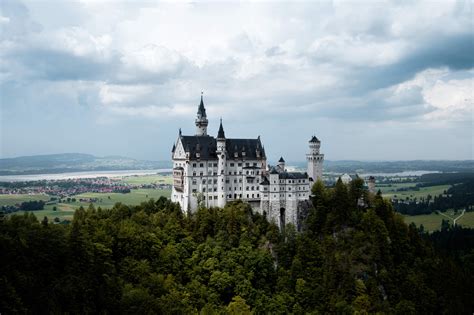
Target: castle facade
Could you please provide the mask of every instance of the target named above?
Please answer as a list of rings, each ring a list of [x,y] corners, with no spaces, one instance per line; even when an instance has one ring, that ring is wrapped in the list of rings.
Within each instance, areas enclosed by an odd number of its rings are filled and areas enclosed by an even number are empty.
[[[196,135],[189,136],[183,135],[180,129],[178,137],[172,148],[173,172],[173,185],[171,198],[173,202],[178,202],[184,212],[195,212],[199,206],[214,207],[224,207],[227,202],[237,200],[242,200],[249,203],[254,210],[266,215],[269,220],[275,222],[278,226],[283,227],[288,223],[292,223],[297,227],[299,218],[299,211],[309,202],[313,182],[322,177],[322,168],[324,157],[320,152],[320,142],[314,135],[309,142],[309,152],[306,156],[308,165],[307,172],[288,172],[285,167],[285,162],[282,157],[276,166],[268,166],[265,150],[260,137],[252,139],[227,138],[221,121],[216,138],[207,134],[208,121],[202,95],[195,122],[196,128]]]

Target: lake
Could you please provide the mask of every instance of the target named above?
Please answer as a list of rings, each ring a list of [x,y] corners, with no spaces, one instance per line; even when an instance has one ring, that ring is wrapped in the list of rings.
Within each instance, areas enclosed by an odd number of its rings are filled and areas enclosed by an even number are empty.
[[[168,173],[172,172],[172,169],[156,169],[154,170],[128,170],[106,171],[94,171],[76,172],[53,174],[44,174],[22,175],[6,175],[0,176],[0,182],[10,182],[27,181],[50,180],[56,180],[73,179],[86,178],[109,177],[121,177],[137,175],[151,175],[159,173]]]

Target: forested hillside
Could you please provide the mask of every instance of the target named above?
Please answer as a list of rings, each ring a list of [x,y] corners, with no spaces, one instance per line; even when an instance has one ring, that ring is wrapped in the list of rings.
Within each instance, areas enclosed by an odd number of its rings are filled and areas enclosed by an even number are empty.
[[[455,260],[449,253],[438,251],[429,239],[412,225],[407,227],[400,215],[394,212],[390,203],[379,196],[372,196],[362,189],[361,182],[355,179],[348,187],[339,181],[334,188],[327,189],[319,181],[313,188],[313,207],[308,214],[301,233],[288,224],[282,233],[263,216],[253,213],[247,204],[240,202],[229,203],[224,209],[201,209],[193,215],[184,216],[177,205],[164,198],[132,207],[120,204],[109,210],[93,209],[78,209],[71,225],[53,225],[44,220],[40,222],[31,214],[4,218],[0,225],[0,313],[7,314],[18,312],[41,313],[113,313],[136,314],[150,313],[173,314],[199,313],[206,314],[250,314],[317,313],[364,314],[370,313],[405,314],[423,313],[470,314],[474,309],[472,297],[474,278],[468,267],[473,265],[472,249],[466,248]],[[367,206],[357,206],[360,198],[364,199]]]

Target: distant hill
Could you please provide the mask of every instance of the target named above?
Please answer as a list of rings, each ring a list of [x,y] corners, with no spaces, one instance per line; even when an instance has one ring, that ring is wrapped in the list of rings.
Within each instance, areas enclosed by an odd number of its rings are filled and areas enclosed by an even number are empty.
[[[143,169],[150,169],[171,168],[171,162],[167,161],[148,161],[140,160],[119,156],[114,156],[98,157],[89,154],[73,153],[66,153],[62,154],[40,155],[0,159],[0,175],[18,175],[73,172],[88,171],[132,170]]]
[[[59,154],[28,156],[0,159],[0,175],[52,174],[69,172],[90,171],[133,170],[139,170],[169,168],[173,167],[171,161],[153,161],[139,160],[121,156],[112,156],[98,157],[90,154],[72,153]],[[336,161],[326,160],[324,163],[324,171],[338,173],[391,173],[407,171],[416,171],[421,170],[428,171],[451,172],[464,172],[474,170],[474,160],[456,161],[425,160],[403,161],[352,161],[348,160]],[[306,169],[306,162],[302,161],[288,162],[287,166],[294,166],[302,169]]]
[[[448,161],[450,160],[423,160],[401,161],[354,161],[348,160],[332,161],[328,160],[324,162],[324,172],[345,173],[396,173],[406,171],[421,171],[458,172],[469,172],[474,170],[474,160]],[[301,162],[290,162],[286,165],[292,165],[302,169],[306,168],[306,162],[299,161]]]

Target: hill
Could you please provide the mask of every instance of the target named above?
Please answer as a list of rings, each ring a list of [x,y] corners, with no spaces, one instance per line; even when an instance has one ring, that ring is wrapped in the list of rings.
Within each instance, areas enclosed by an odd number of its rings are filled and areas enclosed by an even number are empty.
[[[343,173],[394,173],[420,171],[449,172],[468,172],[474,170],[474,160],[423,160],[401,161],[365,161],[343,160],[333,161],[335,160],[324,160],[324,172]],[[307,164],[303,161],[295,161],[287,163],[298,168],[305,169]]]
[[[71,172],[92,171],[128,170],[170,168],[172,163],[165,161],[147,161],[118,156],[114,156],[98,157],[90,154],[72,153],[65,153],[63,154],[40,155],[32,156],[26,156],[0,159],[0,175],[16,175],[39,174],[49,174]]]
[[[431,238],[412,225],[407,226],[400,215],[394,212],[390,203],[379,196],[367,195],[359,181],[348,186],[339,181],[334,188],[326,188],[320,183],[313,187],[314,198],[301,231],[297,232],[291,224],[281,230],[264,216],[253,212],[249,205],[240,201],[229,203],[223,208],[201,208],[195,214],[184,215],[178,205],[164,198],[134,206],[116,204],[112,210],[78,208],[70,225],[54,225],[44,219],[40,224],[33,214],[16,215],[0,220],[0,265],[0,313],[20,313],[219,314],[426,314],[470,314],[474,307],[471,295],[474,289],[472,243],[464,242],[472,236],[472,230],[452,230],[445,228]],[[368,202],[368,207],[357,206],[361,196]],[[457,247],[452,247],[452,239],[456,240]]]

